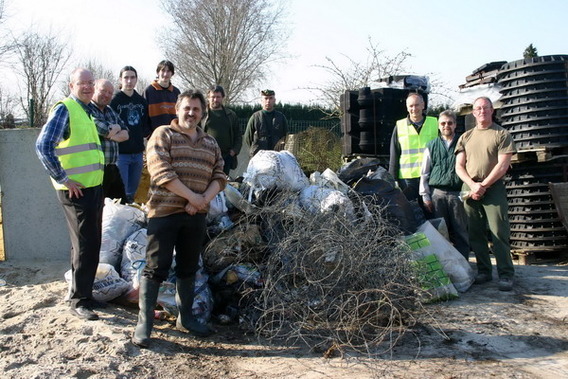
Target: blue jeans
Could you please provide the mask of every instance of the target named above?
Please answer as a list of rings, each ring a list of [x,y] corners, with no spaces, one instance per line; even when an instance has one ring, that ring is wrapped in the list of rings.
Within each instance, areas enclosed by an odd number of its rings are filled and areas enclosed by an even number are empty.
[[[118,162],[117,163],[124,186],[127,198],[129,202],[133,201],[141,179],[143,164],[143,153],[136,153],[134,154],[119,154]]]

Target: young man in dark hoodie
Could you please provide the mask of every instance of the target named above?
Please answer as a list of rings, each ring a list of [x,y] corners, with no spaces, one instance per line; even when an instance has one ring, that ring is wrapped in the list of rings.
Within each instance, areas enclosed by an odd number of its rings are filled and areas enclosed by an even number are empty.
[[[126,192],[127,202],[133,202],[137,190],[141,179],[143,166],[144,138],[149,134],[148,111],[147,101],[134,90],[137,82],[137,71],[131,66],[124,66],[120,72],[120,91],[115,94],[110,104],[111,108],[117,112],[129,131],[129,139],[119,143],[119,151],[118,166]]]

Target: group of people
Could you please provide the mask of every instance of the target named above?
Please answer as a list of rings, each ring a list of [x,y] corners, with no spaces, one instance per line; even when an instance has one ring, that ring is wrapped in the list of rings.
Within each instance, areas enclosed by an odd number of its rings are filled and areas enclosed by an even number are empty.
[[[88,69],[76,68],[70,76],[70,96],[55,104],[36,141],[36,152],[49,174],[64,212],[71,241],[71,284],[68,298],[72,314],[82,319],[96,320],[99,316],[92,310],[100,305],[92,299],[92,290],[99,259],[102,229],[102,212],[105,197],[132,200],[140,181],[144,151],[151,180],[148,195],[147,258],[140,281],[138,321],[131,342],[141,347],[148,347],[160,284],[166,279],[175,255],[176,300],[179,310],[176,327],[199,336],[208,336],[213,330],[193,317],[194,284],[200,252],[205,239],[208,205],[226,185],[229,171],[235,168],[242,141],[236,114],[222,104],[226,94],[222,86],[210,87],[206,97],[198,90],[179,91],[171,82],[175,67],[168,61],[161,61],[156,69],[157,78],[141,95],[136,92],[137,72],[132,66],[125,66],[119,73],[119,91],[115,93],[113,83],[104,79],[96,80]],[[392,137],[390,170],[409,199],[420,198],[425,209],[446,220],[455,246],[467,259],[471,248],[476,254],[478,270],[476,282],[481,283],[493,279],[485,224],[489,224],[499,276],[499,289],[511,290],[514,271],[508,244],[509,228],[505,188],[502,180],[515,150],[511,135],[492,121],[493,108],[489,98],[478,98],[473,105],[473,113],[478,125],[458,138],[455,134],[456,115],[448,110],[437,119],[424,116],[424,100],[418,93],[411,93],[407,99],[408,117],[397,122]],[[252,156],[262,149],[274,149],[285,141],[288,132],[287,121],[283,114],[275,110],[275,92],[265,89],[261,92],[262,109],[251,116],[244,135]],[[468,199],[462,203],[458,194],[465,189],[469,192]]]
[[[223,87],[214,85],[207,93],[208,103],[201,91],[189,90],[182,93],[170,82],[175,69],[170,61],[161,61],[156,70],[157,77],[141,96],[136,90],[137,72],[132,66],[124,66],[119,73],[119,90],[115,93],[113,83],[105,79],[96,80],[89,69],[77,68],[70,74],[70,95],[54,105],[36,141],[36,153],[49,174],[64,212],[71,241],[71,281],[68,299],[72,314],[87,321],[100,318],[92,309],[102,305],[93,299],[92,290],[99,260],[102,232],[102,212],[105,197],[120,198],[127,202],[132,201],[140,181],[145,151],[150,181],[148,197],[147,255],[139,290],[139,315],[132,342],[141,347],[148,347],[160,284],[167,278],[175,252],[176,300],[179,310],[177,328],[201,336],[208,336],[213,330],[195,319],[192,314],[195,274],[198,268],[198,259],[205,237],[208,205],[226,185],[229,170],[235,168],[242,141],[236,114],[222,105],[225,94]],[[263,109],[253,116],[247,127],[247,140],[255,151],[269,147],[273,137],[279,140],[287,134],[286,118],[274,109],[274,90],[262,91]]]
[[[437,218],[445,218],[451,240],[457,250],[468,260],[471,250],[475,254],[477,269],[475,284],[491,281],[493,277],[488,235],[491,235],[492,251],[497,263],[498,289],[502,291],[512,291],[514,271],[509,242],[510,229],[506,191],[503,179],[510,165],[512,156],[517,151],[511,134],[493,121],[494,108],[490,98],[480,97],[473,102],[473,114],[475,126],[460,136],[456,134],[457,120],[454,112],[447,110],[441,113],[438,119],[424,115],[425,102],[419,93],[410,93],[406,100],[408,116],[397,122],[391,137],[389,170],[408,199],[417,201],[426,213]]]

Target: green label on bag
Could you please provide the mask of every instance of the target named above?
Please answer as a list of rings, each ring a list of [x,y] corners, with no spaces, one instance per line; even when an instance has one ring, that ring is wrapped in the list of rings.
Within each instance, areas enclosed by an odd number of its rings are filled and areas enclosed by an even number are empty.
[[[406,237],[405,236],[405,241],[410,248],[414,251],[427,246],[430,246],[431,244],[429,240],[424,233],[420,232],[418,232]]]

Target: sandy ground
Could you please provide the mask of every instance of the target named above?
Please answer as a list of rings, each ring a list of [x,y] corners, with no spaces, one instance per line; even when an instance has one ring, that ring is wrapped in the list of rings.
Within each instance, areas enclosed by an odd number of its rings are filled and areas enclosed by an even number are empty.
[[[498,292],[496,282],[475,286],[457,300],[428,306],[435,319],[433,325],[419,325],[405,335],[390,356],[372,359],[356,355],[328,358],[305,349],[282,346],[262,346],[254,336],[243,335],[235,326],[217,326],[219,333],[207,339],[197,339],[177,331],[166,321],[157,321],[154,343],[150,350],[140,350],[129,341],[135,324],[136,309],[112,304],[98,311],[101,320],[84,322],[71,315],[63,299],[67,287],[62,276],[68,268],[67,262],[36,262],[27,264],[0,262],[0,279],[7,281],[0,288],[0,371],[3,378],[306,378],[375,378],[379,377],[464,378],[568,378],[568,264],[517,266],[517,280],[514,292]]]

